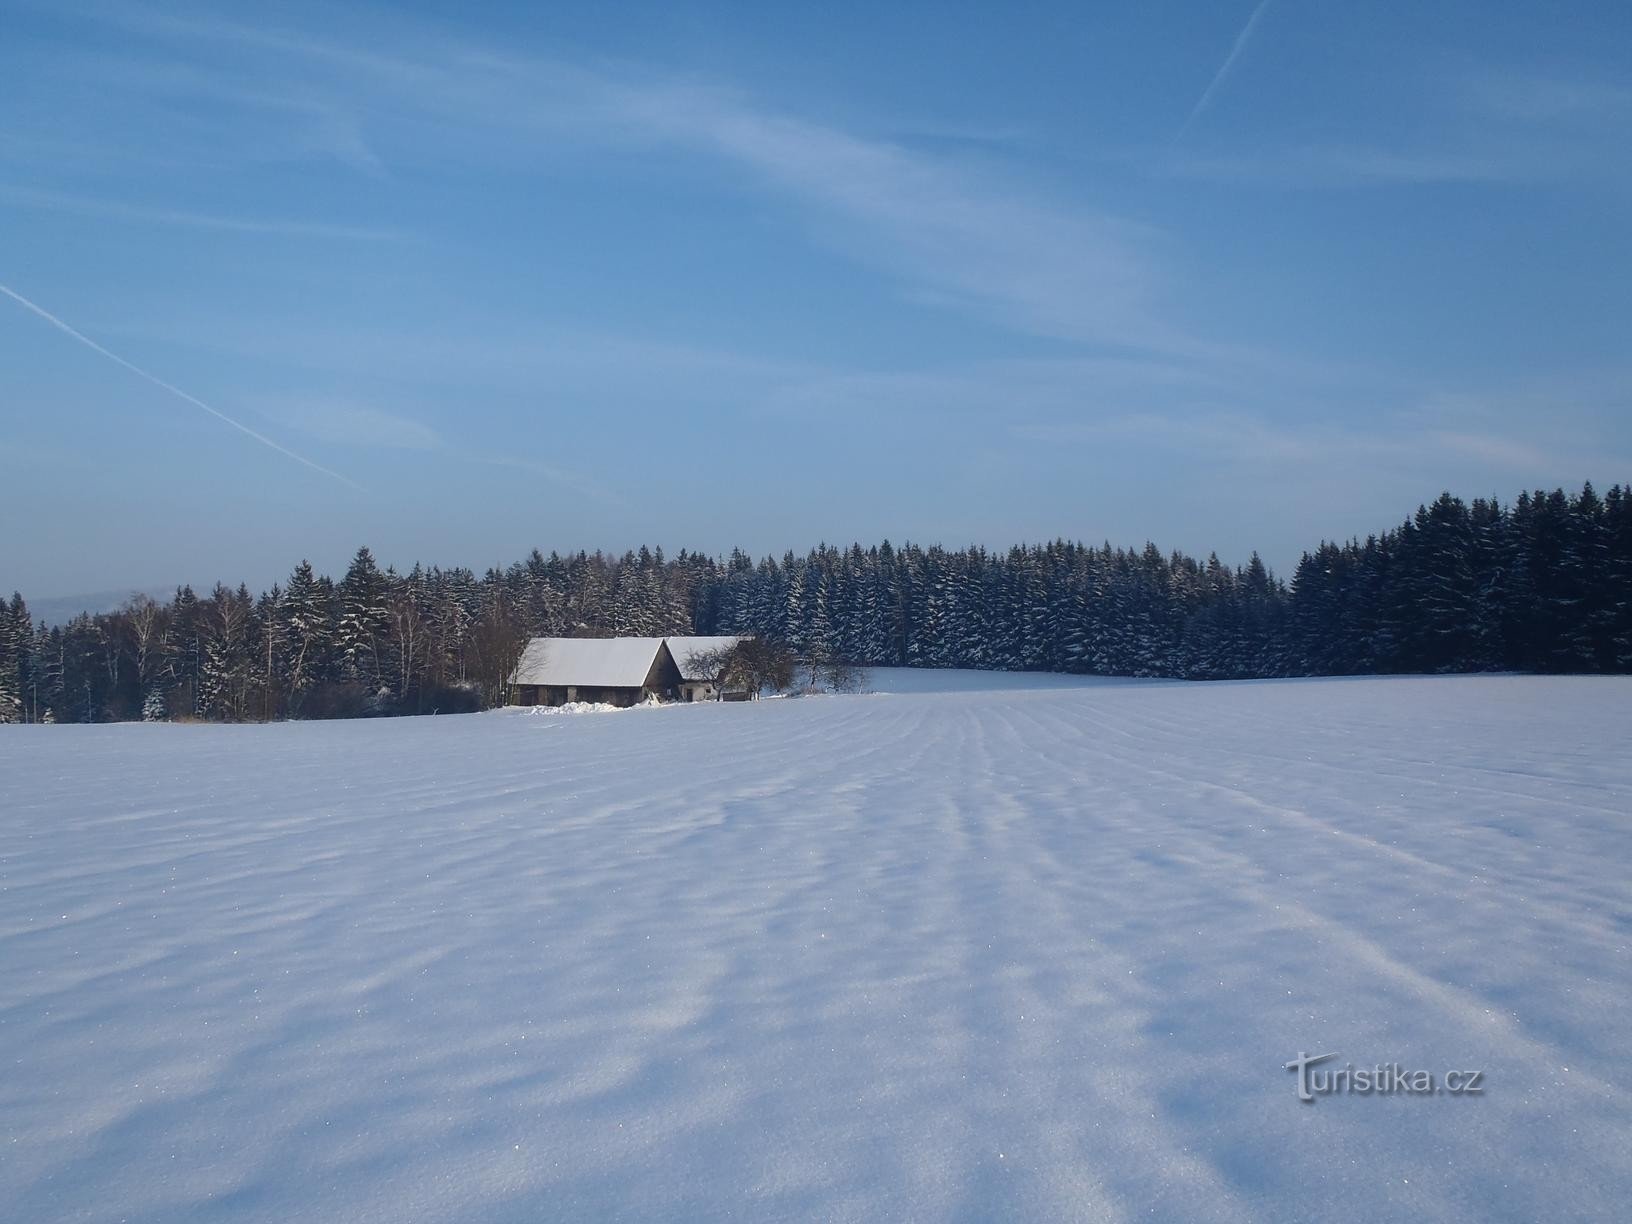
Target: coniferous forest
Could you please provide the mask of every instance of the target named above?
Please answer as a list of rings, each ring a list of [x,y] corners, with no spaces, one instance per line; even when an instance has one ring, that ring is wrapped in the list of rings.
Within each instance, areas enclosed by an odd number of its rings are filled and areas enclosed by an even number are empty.
[[[1601,497],[1588,485],[1573,497],[1562,491],[1525,493],[1510,505],[1443,496],[1382,536],[1321,545],[1303,556],[1288,584],[1270,573],[1256,555],[1240,568],[1175,553],[1058,541],[997,552],[883,543],[754,560],[737,550],[724,558],[643,548],[623,555],[534,553],[504,569],[382,568],[364,547],[337,581],[301,562],[284,583],[260,594],[219,584],[205,595],[183,586],[167,604],[138,596],[117,612],[82,616],[63,626],[35,625],[20,594],[0,606],[0,722],[81,722],[138,719],[252,720],[467,711],[502,702],[507,678],[528,636],[749,633],[782,641],[803,657],[871,665],[1029,670],[1196,679],[1473,671],[1620,672],[1632,670],[1632,489],[1617,486]]]

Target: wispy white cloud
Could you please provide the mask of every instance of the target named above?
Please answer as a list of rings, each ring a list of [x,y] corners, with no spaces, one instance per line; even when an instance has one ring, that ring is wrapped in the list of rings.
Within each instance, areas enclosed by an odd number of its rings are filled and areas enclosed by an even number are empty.
[[[1167,164],[1167,171],[1177,177],[1247,184],[1260,187],[1330,189],[1364,186],[1398,186],[1414,184],[1488,184],[1517,182],[1537,177],[1543,161],[1557,160],[1543,149],[1535,156],[1427,150],[1419,151],[1373,147],[1336,145],[1323,147],[1309,146],[1243,154],[1229,153],[1182,157]]]
[[[133,222],[180,226],[239,233],[307,238],[373,242],[402,240],[407,236],[400,230],[275,219],[243,218],[159,207],[151,207],[71,193],[0,184],[0,204],[56,212],[65,212]]]
[[[1111,443],[1140,445],[1181,452],[1203,460],[1269,468],[1325,462],[1343,454],[1352,460],[1396,460],[1409,453],[1407,444],[1318,423],[1276,423],[1248,413],[1203,411],[1197,412],[1138,412],[1073,421],[1033,422],[1016,425],[1014,434],[1027,441],[1055,446],[1104,446]]]
[[[679,341],[646,334],[605,332],[543,320],[469,313],[438,327],[406,324],[385,328],[366,320],[321,326],[257,311],[252,304],[224,318],[182,309],[159,318],[134,318],[118,324],[120,337],[188,346],[222,354],[265,361],[323,376],[300,380],[352,385],[363,379],[383,380],[402,387],[456,386],[463,391],[548,393],[553,399],[577,399],[592,390],[613,401],[662,399],[672,403],[686,396],[718,396],[723,388],[764,390],[796,380],[821,377],[828,369],[817,363]]]
[[[1022,331],[1064,339],[1164,350],[1183,349],[1195,343],[1163,319],[1158,300],[1163,280],[1149,249],[1155,236],[1146,228],[1080,208],[1058,205],[1018,185],[972,174],[956,163],[814,123],[757,109],[729,93],[695,88],[657,86],[621,90],[622,113],[648,133],[725,158],[810,210],[826,240],[941,294],[943,299]]]
[[[1523,474],[1532,479],[1543,479],[1569,466],[1578,471],[1582,469],[1565,463],[1542,447],[1532,443],[1498,435],[1469,433],[1450,430],[1436,430],[1427,435],[1435,444],[1448,451],[1505,470]]]
[[[508,456],[483,453],[463,453],[459,457],[468,462],[480,465],[502,468],[539,476],[554,486],[579,494],[606,505],[628,506],[628,499],[609,485],[581,472],[522,455]]]
[[[1543,124],[1594,122],[1603,119],[1623,119],[1632,114],[1632,90],[1624,85],[1577,75],[1562,77],[1518,69],[1483,67],[1465,71],[1456,76],[1460,102],[1470,111],[1481,116]]]
[[[269,116],[256,157],[333,157],[349,143],[357,156],[338,160],[369,173],[430,165],[513,167],[547,157],[676,155],[724,166],[734,187],[779,201],[819,240],[883,272],[911,300],[935,303],[1030,336],[1066,341],[1073,356],[1056,361],[896,371],[838,369],[632,337],[577,335],[511,318],[442,334],[411,334],[412,329],[302,339],[299,324],[281,323],[275,337],[239,336],[250,347],[284,346],[286,359],[409,378],[458,376],[483,385],[545,379],[558,404],[592,384],[603,403],[710,395],[751,410],[795,414],[870,405],[874,411],[1000,413],[1037,442],[1108,435],[1298,460],[1360,454],[1403,465],[1410,456],[1355,435],[1269,421],[1291,416],[1289,386],[1333,388],[1341,381],[1274,350],[1248,352],[1208,341],[1184,323],[1183,288],[1160,232],[1099,211],[1039,184],[997,157],[962,157],[959,140],[931,141],[787,113],[740,92],[628,64],[576,63],[465,44],[394,23],[390,38],[370,40],[131,10],[109,10],[109,19],[129,24],[155,59],[124,65],[117,87],[137,95],[209,97],[225,108]],[[1527,128],[1495,138],[1436,123],[1416,143],[1379,141],[1198,157],[1165,153],[1170,172],[1283,186],[1502,182],[1569,171],[1578,150],[1557,151]],[[1510,106],[1537,123],[1614,110],[1615,96],[1537,86]],[[1260,0],[1193,108],[1185,127],[1207,112],[1237,70],[1270,5]],[[560,481],[594,481],[546,459],[465,456]],[[1408,436],[1446,456],[1482,433],[1423,426]],[[232,54],[180,55],[175,48],[200,40]],[[315,127],[281,122],[311,98]],[[194,343],[218,343],[229,322],[197,330]],[[1245,406],[1256,401],[1275,406],[1259,416]],[[291,92],[266,82],[299,82]]]
[[[760,411],[779,417],[817,421],[921,420],[926,428],[958,429],[974,421],[1074,421],[1177,397],[1224,395],[1224,375],[1192,365],[1134,357],[1068,358],[1013,359],[943,364],[935,368],[875,371],[835,370],[788,376],[756,400]]]
[[[287,394],[255,400],[252,405],[261,415],[325,443],[368,451],[393,450],[433,454],[445,461],[482,466],[505,468],[537,475],[550,486],[606,504],[625,504],[624,499],[599,479],[574,468],[545,461],[528,453],[529,444],[518,444],[518,454],[498,455],[472,449],[450,441],[428,423],[354,399],[324,394]]]
[[[1074,417],[1030,414],[1014,423],[1010,432],[1022,441],[1069,448],[1154,448],[1242,469],[1261,467],[1267,472],[1364,470],[1379,480],[1413,474],[1430,483],[1474,476],[1500,485],[1475,490],[1494,494],[1509,488],[1574,483],[1593,477],[1621,482],[1632,469],[1632,457],[1615,452],[1598,417],[1616,411],[1612,404],[1574,402],[1561,390],[1555,394],[1533,393],[1552,404],[1551,412],[1538,410],[1527,392],[1517,410],[1511,396],[1439,392],[1374,410],[1370,428],[1343,426],[1321,419],[1275,418],[1248,410],[1150,406],[1118,411],[1114,394],[1101,410]],[[1623,386],[1620,403],[1632,389]]]
[[[1541,376],[1491,389],[1440,389],[1426,395],[1400,415],[1406,427],[1417,430],[1447,457],[1469,461],[1525,483],[1572,483],[1594,474],[1621,482],[1632,472],[1632,370],[1591,368],[1560,376]]]
[[[1632,454],[1614,455],[1601,447],[1574,447],[1508,433],[1474,433],[1451,430],[1434,430],[1424,436],[1425,442],[1446,459],[1467,462],[1508,487],[1572,486],[1591,478],[1620,483],[1632,473]]]
[[[1304,140],[1280,143],[1258,131],[1249,148],[1225,144],[1205,152],[1172,148],[1156,156],[1156,165],[1167,175],[1275,188],[1335,188],[1453,184],[1502,185],[1565,181],[1628,182],[1628,163],[1622,151],[1632,114],[1632,89],[1603,80],[1553,77],[1520,70],[1440,64],[1427,73],[1405,112],[1408,124],[1367,113],[1364,123],[1317,144]]]
[[[556,151],[671,152],[707,157],[739,172],[739,187],[769,192],[796,208],[814,238],[900,280],[907,290],[1028,334],[1078,342],[1168,351],[1200,348],[1163,306],[1168,279],[1156,255],[1160,239],[1149,229],[1049,195],[982,159],[977,166],[957,156],[956,146],[937,150],[777,112],[734,92],[623,65],[593,67],[404,35],[367,47],[214,18],[186,19],[136,10],[107,16],[161,45],[202,39],[267,63],[256,79],[297,79],[316,97],[347,99],[338,110],[379,165],[482,159],[506,165]],[[285,99],[239,83],[226,69],[192,70],[178,78],[159,67],[144,86],[139,67],[125,65],[123,83],[132,90],[200,92],[251,113],[285,105]],[[291,136],[289,156],[300,157],[301,143]]]
[[[283,395],[252,401],[252,406],[264,416],[283,425],[330,444],[371,449],[391,449],[421,451],[439,450],[445,445],[437,431],[425,423],[363,403],[325,395]]]

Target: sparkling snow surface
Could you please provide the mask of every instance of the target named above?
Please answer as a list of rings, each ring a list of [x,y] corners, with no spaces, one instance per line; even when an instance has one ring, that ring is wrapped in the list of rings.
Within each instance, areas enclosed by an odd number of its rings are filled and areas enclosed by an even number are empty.
[[[874,674],[890,694],[632,710],[599,717],[463,716],[320,725],[0,727],[0,1215],[12,1220],[1069,1219],[1622,1219],[1632,1193],[1632,680],[1486,677],[1185,685]],[[1355,1063],[1485,1071],[1481,1097],[1336,1096],[1300,1105],[1284,1063],[1304,1050]]]

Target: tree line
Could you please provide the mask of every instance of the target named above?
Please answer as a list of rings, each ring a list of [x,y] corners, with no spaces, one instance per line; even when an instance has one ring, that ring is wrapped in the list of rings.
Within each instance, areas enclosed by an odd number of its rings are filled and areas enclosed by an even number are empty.
[[[857,544],[760,559],[644,548],[621,555],[539,553],[501,569],[382,568],[363,547],[337,582],[301,562],[286,582],[260,594],[219,584],[205,596],[183,586],[167,604],[137,595],[122,609],[57,626],[34,623],[20,594],[0,606],[0,722],[90,722],[141,718],[235,721],[468,711],[500,703],[527,637],[744,633],[784,644],[808,664],[1039,670],[1198,679],[1487,670],[1622,672],[1632,670],[1632,490],[1618,485],[1600,497],[1589,484],[1574,496],[1559,490],[1521,494],[1511,505],[1444,495],[1380,537],[1321,545],[1303,556],[1289,584],[1275,577],[1256,554],[1240,568],[1174,553],[1062,541],[997,550]]]

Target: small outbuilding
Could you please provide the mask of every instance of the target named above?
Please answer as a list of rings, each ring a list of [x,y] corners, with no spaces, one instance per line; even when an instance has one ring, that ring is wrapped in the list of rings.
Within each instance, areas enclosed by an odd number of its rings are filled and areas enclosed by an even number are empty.
[[[574,701],[630,706],[652,698],[677,700],[682,676],[666,643],[661,637],[588,638],[541,637],[530,640],[511,679],[510,704],[560,706]]]
[[[681,674],[680,699],[687,702],[721,700],[746,700],[749,695],[745,688],[726,685],[722,693],[722,680],[716,672],[700,664],[709,657],[733,648],[748,638],[736,635],[719,636],[672,636],[664,639]]]

